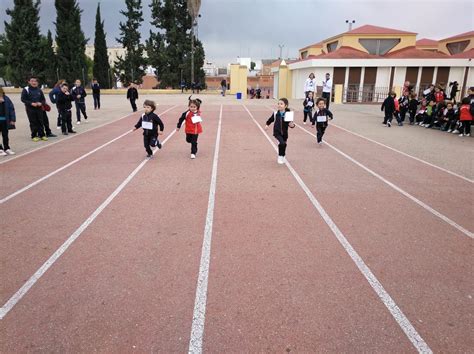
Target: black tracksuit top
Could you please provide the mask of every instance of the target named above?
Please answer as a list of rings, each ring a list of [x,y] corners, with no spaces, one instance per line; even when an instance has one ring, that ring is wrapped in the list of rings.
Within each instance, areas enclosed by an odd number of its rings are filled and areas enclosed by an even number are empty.
[[[164,125],[160,117],[153,112],[152,112],[148,114],[144,113],[139,119],[136,125],[135,124],[135,128],[139,129],[142,125],[142,121],[148,122],[152,122],[153,124],[153,129],[151,130],[147,129],[143,129],[143,135],[148,135],[157,136],[158,134],[158,125],[161,131],[165,130],[164,129]]]
[[[68,95],[64,94],[61,90],[57,95],[57,97],[56,101],[57,107],[60,112],[63,111],[69,110],[73,107],[72,106],[71,102],[74,101],[74,96],[73,98],[72,94]]]
[[[268,126],[272,123],[274,122],[273,135],[276,136],[274,135],[288,136],[288,127],[290,122],[285,122],[284,119],[284,114],[281,114],[281,112],[277,110],[276,117],[274,112],[271,117],[267,120],[266,125]]]

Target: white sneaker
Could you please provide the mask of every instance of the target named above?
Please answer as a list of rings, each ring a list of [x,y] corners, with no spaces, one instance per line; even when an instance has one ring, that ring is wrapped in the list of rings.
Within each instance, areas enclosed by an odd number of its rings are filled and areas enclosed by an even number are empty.
[[[320,145],[322,145],[322,141],[321,141],[317,143]]]
[[[466,134],[463,136],[470,137],[470,133]],[[8,151],[7,150],[7,152],[8,152]]]
[[[82,123],[79,121],[77,121],[76,124],[79,125]]]
[[[462,133],[458,135],[461,137],[463,137],[465,135]]]
[[[10,149],[8,149],[4,152],[8,155],[15,155],[15,152]]]
[[[191,154],[190,158],[193,159],[197,158],[196,157],[196,155],[195,154]]]
[[[452,131],[452,134],[459,134],[460,132],[460,131],[456,129],[457,130]]]
[[[305,125],[308,123],[304,122],[302,123]]]
[[[447,133],[451,133],[452,131],[450,128],[447,132]]]
[[[7,154],[4,150],[0,150],[0,156],[7,156]]]
[[[61,126],[57,126],[56,128],[57,130],[61,130]]]
[[[277,163],[280,164],[284,164],[285,162],[285,157],[283,156],[278,156]]]

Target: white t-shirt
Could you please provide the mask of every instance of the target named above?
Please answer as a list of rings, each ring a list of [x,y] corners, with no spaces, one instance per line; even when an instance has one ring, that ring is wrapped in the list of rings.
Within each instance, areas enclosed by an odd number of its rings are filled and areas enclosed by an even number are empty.
[[[323,81],[323,92],[331,93],[332,85],[332,79],[328,79],[328,80]]]
[[[309,92],[307,91],[314,92],[315,92],[316,88],[316,80],[314,79],[307,78],[305,82],[304,88],[304,92]]]

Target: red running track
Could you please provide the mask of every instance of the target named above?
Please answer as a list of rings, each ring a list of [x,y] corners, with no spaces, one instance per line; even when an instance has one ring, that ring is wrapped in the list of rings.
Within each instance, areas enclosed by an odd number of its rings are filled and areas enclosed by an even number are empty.
[[[203,347],[204,351],[375,351],[406,352],[416,349],[337,240],[286,167],[276,164],[276,152],[242,106],[225,106],[223,110]],[[155,158],[149,161],[81,235],[0,321],[0,352],[33,351],[144,351],[183,352],[188,350],[207,209],[219,110],[218,106],[205,107],[205,132],[199,139],[199,157],[191,162],[183,131],[172,136]],[[468,352],[472,347],[472,240],[326,146],[317,147],[313,138],[298,128],[290,131],[288,160],[404,314],[432,350]],[[2,231],[0,294],[2,306],[39,267],[144,159],[140,132],[127,135],[3,204],[0,220],[10,220]],[[330,127],[326,136],[332,144],[384,176],[394,178],[392,163],[407,166],[397,170],[396,183],[445,214],[456,206],[453,197],[440,202],[448,194],[417,193],[403,177],[409,173],[417,184],[424,179],[416,171],[442,173],[388,150],[383,157],[370,155],[374,148],[359,137],[353,141]],[[2,165],[25,169],[22,183],[4,186],[10,193],[82,154],[72,148],[65,157],[36,172],[28,167],[27,156],[42,166],[64,148],[61,143]],[[115,134],[99,136],[83,134],[79,146],[98,146],[113,138]],[[163,115],[168,134],[174,126],[182,107]],[[454,213],[448,216],[472,231],[471,217]],[[251,113],[263,125],[270,111],[250,106]],[[118,135],[135,121],[114,123],[110,128]],[[454,175],[437,176],[454,188],[461,182]]]

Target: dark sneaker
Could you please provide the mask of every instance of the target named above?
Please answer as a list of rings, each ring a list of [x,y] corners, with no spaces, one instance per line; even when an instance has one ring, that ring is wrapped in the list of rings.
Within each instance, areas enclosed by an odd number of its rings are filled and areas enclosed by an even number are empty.
[[[77,132],[73,130],[69,130],[71,131],[68,131],[68,133],[72,133],[73,134],[77,133]]]
[[[52,133],[50,133],[46,135],[48,136],[46,137],[56,137],[58,136]]]

